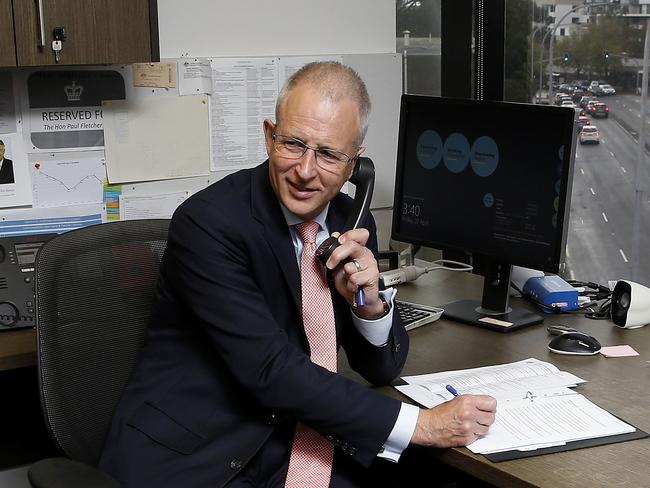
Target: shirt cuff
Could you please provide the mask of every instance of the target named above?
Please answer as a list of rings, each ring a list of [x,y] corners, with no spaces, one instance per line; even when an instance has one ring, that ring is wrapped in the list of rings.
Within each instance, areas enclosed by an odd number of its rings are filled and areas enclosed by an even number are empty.
[[[386,345],[388,341],[393,321],[394,303],[394,298],[397,292],[396,288],[388,288],[379,292],[390,307],[389,312],[384,316],[374,320],[368,320],[357,316],[353,311],[352,316],[353,322],[356,328],[366,340],[375,346],[380,347]]]
[[[391,461],[398,462],[403,451],[409,444],[416,427],[420,408],[410,404],[402,403],[398,417],[394,426],[377,457]]]

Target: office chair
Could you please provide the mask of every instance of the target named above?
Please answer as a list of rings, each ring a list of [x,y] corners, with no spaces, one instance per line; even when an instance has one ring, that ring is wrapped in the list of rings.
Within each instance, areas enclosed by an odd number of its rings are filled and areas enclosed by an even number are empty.
[[[29,468],[28,475],[31,486],[36,488],[55,487],[119,487],[119,483],[96,468],[116,404],[119,400],[137,357],[148,321],[161,261],[166,245],[169,219],[123,221],[96,225],[59,235],[44,245],[38,253],[35,274],[37,356],[41,404],[46,426],[54,442],[66,457],[39,460]]]

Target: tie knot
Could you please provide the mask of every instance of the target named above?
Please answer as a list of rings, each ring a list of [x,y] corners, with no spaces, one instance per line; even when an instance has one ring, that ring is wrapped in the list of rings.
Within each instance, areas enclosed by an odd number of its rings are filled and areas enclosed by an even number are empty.
[[[320,226],[317,222],[309,221],[311,222],[305,222],[296,225],[296,229],[303,243],[308,244],[314,244],[319,230]]]

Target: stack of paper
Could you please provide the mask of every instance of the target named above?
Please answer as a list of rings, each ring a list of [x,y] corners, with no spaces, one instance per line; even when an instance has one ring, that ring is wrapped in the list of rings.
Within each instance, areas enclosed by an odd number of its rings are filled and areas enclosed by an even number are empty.
[[[406,377],[402,378],[409,384],[395,388],[428,408],[453,399],[453,395],[447,391],[446,385],[451,385],[461,394],[487,394],[497,398],[497,418],[487,434],[467,447],[473,452],[484,454],[513,450],[528,450],[560,445],[573,441],[633,432],[635,428],[621,421],[570,388],[586,381],[567,372],[561,372],[552,364],[532,359],[495,366]]]

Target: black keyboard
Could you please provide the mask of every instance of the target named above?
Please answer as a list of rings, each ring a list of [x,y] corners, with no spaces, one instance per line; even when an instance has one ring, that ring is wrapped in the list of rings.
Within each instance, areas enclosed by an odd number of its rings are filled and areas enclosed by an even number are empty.
[[[399,314],[405,325],[406,330],[408,331],[439,319],[443,312],[443,309],[436,307],[428,306],[399,300],[395,300],[396,310]]]

